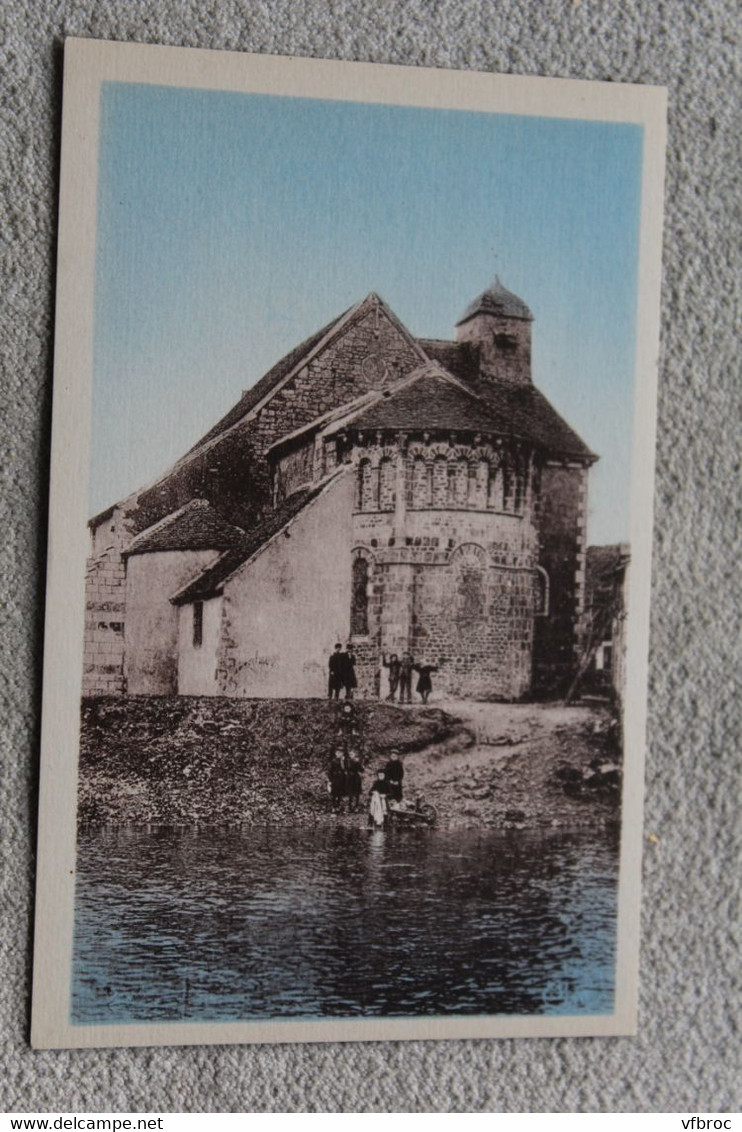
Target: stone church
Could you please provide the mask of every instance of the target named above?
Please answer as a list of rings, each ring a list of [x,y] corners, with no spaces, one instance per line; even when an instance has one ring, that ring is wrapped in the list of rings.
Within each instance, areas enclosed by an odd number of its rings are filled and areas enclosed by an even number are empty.
[[[584,603],[587,473],[596,458],[533,384],[531,372],[531,311],[497,280],[463,312],[451,341],[415,338],[375,293],[353,306],[287,354],[160,479],[91,519],[92,552],[88,563],[83,691],[87,695],[131,694],[314,697],[326,696],[328,656],[337,642],[354,644],[360,696],[378,695],[382,654],[411,652],[418,662],[439,666],[434,688],[444,695],[512,700],[560,693],[574,671],[577,627]]]

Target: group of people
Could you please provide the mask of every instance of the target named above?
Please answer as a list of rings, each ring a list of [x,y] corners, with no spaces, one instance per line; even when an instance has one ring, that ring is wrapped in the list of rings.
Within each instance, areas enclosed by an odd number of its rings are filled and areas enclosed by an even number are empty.
[[[341,690],[345,690],[345,699],[352,699],[357,683],[355,668],[356,659],[352,647],[349,643],[344,651],[341,643],[337,643],[334,650],[329,659],[329,672],[328,695],[330,699],[339,699]]]
[[[327,772],[328,786],[333,813],[341,813],[346,798],[348,813],[359,812],[363,788],[363,762],[357,750],[351,750],[346,754],[340,746],[333,753]],[[369,793],[369,820],[371,824],[383,825],[388,812],[389,804],[401,803],[403,794],[404,767],[399,750],[392,750],[384,768],[377,771]]]
[[[396,653],[382,654],[382,665],[388,672],[388,693],[385,699],[390,702],[396,702],[398,691],[400,704],[412,703],[412,672],[419,674],[416,689],[423,704],[427,704],[432,688],[431,674],[438,671],[438,666],[417,663],[408,651],[400,656]],[[337,700],[344,689],[345,699],[352,699],[358,683],[355,670],[356,658],[350,643],[343,649],[342,643],[337,643],[329,661],[328,698]]]
[[[395,653],[390,653],[388,660],[385,653],[382,657],[382,664],[388,671],[389,690],[386,700],[395,703],[396,693],[399,688],[399,703],[411,703],[411,688],[413,671],[418,672],[418,680],[416,690],[420,695],[423,704],[427,704],[432,688],[431,674],[438,671],[438,666],[426,664],[416,664],[410,652],[406,652],[400,657]]]

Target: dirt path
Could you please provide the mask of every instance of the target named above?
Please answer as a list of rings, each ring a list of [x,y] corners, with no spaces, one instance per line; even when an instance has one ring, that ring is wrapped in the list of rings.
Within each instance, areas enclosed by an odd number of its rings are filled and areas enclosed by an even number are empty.
[[[608,709],[601,706],[518,705],[447,701],[434,704],[462,721],[475,742],[464,749],[460,741],[435,745],[406,756],[407,796],[422,795],[437,808],[443,824],[494,827],[573,827],[601,825],[617,820],[620,791],[619,761]]]

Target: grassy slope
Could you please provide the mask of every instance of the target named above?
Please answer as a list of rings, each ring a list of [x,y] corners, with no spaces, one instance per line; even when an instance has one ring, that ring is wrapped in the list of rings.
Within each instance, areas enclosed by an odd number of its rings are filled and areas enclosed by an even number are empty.
[[[112,697],[86,700],[83,704],[79,788],[79,811],[82,822],[236,825],[251,821],[312,820],[327,810],[325,768],[342,726],[343,704],[316,700],[249,700],[188,697]],[[457,719],[436,708],[403,709],[377,702],[354,703],[355,740],[370,771],[385,759],[393,746],[407,753],[439,743],[459,744],[472,742]]]

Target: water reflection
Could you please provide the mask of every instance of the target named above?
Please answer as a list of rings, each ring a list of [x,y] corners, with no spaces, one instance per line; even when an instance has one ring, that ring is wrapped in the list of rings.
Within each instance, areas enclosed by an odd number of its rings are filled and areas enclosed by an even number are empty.
[[[615,949],[617,845],[611,835],[559,836],[421,830],[376,832],[347,827],[291,830],[270,826],[238,833],[129,829],[82,833],[79,843],[72,1014],[74,1021],[103,1023],[179,1019],[217,1021],[297,1017],[600,1013],[612,1011]]]

